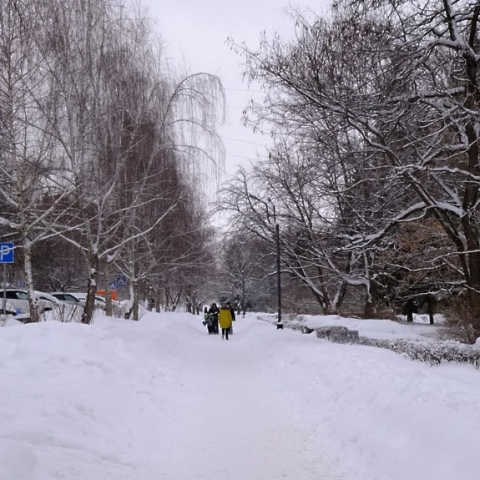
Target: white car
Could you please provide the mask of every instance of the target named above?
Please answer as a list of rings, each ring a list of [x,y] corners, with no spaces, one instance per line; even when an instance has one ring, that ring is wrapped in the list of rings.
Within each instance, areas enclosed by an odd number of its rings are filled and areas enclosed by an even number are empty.
[[[64,292],[53,292],[49,294],[54,297],[63,302],[76,305],[79,304],[83,306],[81,300],[75,296],[75,294]]]
[[[87,293],[73,292],[54,292],[49,295],[55,296],[59,300],[69,303],[78,304],[84,307],[86,301]],[[95,307],[105,309],[106,305],[106,301],[104,297],[95,294]]]
[[[19,308],[15,308],[11,302],[7,301],[5,304],[5,312],[4,310],[3,295],[2,297],[0,303],[0,324],[5,321],[9,318],[13,318],[19,322],[24,323],[30,323],[30,316]],[[3,294],[3,290],[2,293]]]
[[[19,308],[15,308],[13,304],[9,301],[7,300],[5,303],[5,312],[4,309],[3,292],[2,290],[2,295],[0,298],[0,314],[13,315],[13,316],[18,314],[25,313]]]
[[[25,313],[29,312],[28,296],[27,291],[19,289],[7,289],[5,290],[0,290],[0,305],[3,305],[4,291],[8,303],[12,305],[18,313]],[[62,302],[56,298],[46,293],[38,291],[34,291],[34,296],[39,306],[39,312],[41,313],[52,310],[62,305]]]

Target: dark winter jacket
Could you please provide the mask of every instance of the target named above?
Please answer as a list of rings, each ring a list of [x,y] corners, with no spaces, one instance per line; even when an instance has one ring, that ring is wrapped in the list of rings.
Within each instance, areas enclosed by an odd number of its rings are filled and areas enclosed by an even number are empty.
[[[208,313],[216,317],[218,316],[219,310],[217,306],[216,305],[214,306],[212,305],[209,310]]]

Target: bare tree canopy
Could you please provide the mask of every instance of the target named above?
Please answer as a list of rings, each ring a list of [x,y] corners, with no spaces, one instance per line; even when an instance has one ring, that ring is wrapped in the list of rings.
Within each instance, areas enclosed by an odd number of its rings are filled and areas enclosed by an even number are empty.
[[[365,311],[370,312],[376,297],[396,298],[402,289],[437,292],[466,287],[471,305],[480,308],[480,253],[478,222],[479,153],[478,149],[480,97],[478,64],[480,57],[478,25],[480,9],[477,1],[373,1],[336,1],[330,19],[324,19],[312,13],[290,12],[297,31],[294,40],[286,41],[278,36],[262,36],[258,49],[242,44],[231,44],[245,59],[247,78],[262,85],[267,95],[263,104],[252,102],[246,113],[246,120],[252,127],[271,132],[276,142],[268,160],[258,165],[248,174],[242,171],[229,187],[223,207],[234,211],[236,220],[262,239],[273,238],[265,233],[267,198],[274,200],[283,233],[283,262],[287,271],[309,285],[325,311],[338,309],[346,287],[364,288]],[[408,223],[415,227],[410,231],[423,247],[422,262],[401,254]],[[422,228],[432,232],[427,243]]]
[[[158,39],[153,36],[149,18],[134,2],[123,0],[90,0],[74,3],[64,0],[7,0],[0,5],[0,162],[2,215],[0,221],[3,239],[11,238],[22,251],[24,271],[20,278],[24,278],[31,295],[35,269],[31,262],[34,251],[40,252],[54,236],[69,243],[84,256],[82,268],[88,295],[82,321],[90,324],[100,279],[108,285],[112,275],[126,275],[131,289],[131,314],[138,319],[138,289],[153,281],[151,272],[159,269],[157,258],[165,258],[165,246],[173,243],[173,237],[204,237],[204,226],[188,213],[191,224],[183,223],[183,229],[168,230],[167,223],[172,216],[181,216],[195,207],[200,218],[205,208],[204,178],[215,174],[223,164],[224,150],[216,129],[224,117],[224,94],[220,79],[208,73],[178,75],[167,61]],[[187,254],[185,250],[170,247],[169,262]],[[39,320],[32,302],[31,314],[33,321]]]

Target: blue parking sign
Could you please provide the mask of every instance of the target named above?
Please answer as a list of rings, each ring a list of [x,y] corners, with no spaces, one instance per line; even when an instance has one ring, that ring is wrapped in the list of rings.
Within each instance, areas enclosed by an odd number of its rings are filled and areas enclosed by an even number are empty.
[[[14,263],[14,243],[12,242],[2,242],[4,243],[0,243],[0,263]]]

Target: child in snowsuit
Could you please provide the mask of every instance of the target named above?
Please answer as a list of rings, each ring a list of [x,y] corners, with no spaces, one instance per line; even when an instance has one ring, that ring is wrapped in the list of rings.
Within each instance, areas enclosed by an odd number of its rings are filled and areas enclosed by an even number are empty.
[[[219,319],[219,324],[222,330],[222,339],[225,338],[228,340],[229,330],[232,324],[232,315],[230,309],[227,305],[222,305],[221,309],[220,309],[218,317]]]
[[[208,312],[208,308],[206,306],[204,309],[204,318],[203,325],[207,326],[207,330],[209,334],[210,334],[214,333],[212,324],[213,322]]]

